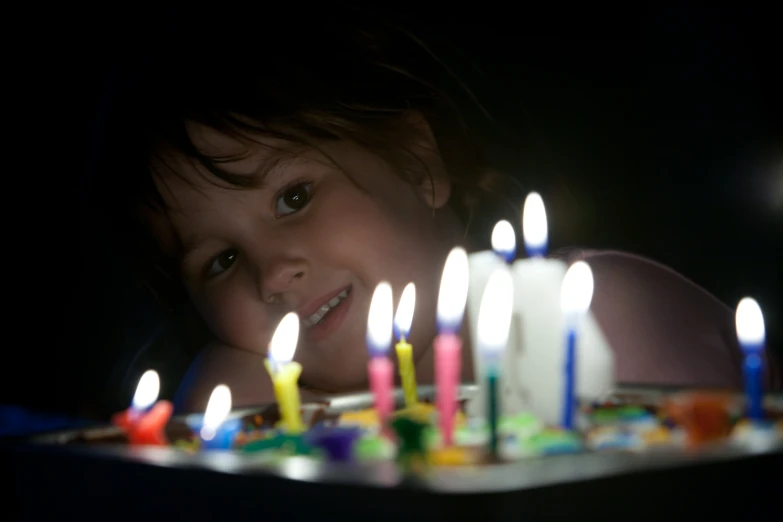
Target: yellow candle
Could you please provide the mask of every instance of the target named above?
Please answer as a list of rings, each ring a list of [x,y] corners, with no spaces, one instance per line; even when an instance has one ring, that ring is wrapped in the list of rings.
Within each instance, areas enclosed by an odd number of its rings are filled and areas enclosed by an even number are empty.
[[[396,351],[399,363],[399,373],[401,378],[406,408],[414,407],[418,402],[415,372],[413,359],[412,346],[406,339],[410,331],[415,305],[415,287],[414,283],[409,283],[403,291],[394,320],[394,325],[399,341],[396,345]]]
[[[403,337],[396,345],[396,351],[399,363],[399,372],[401,379],[404,395],[406,408],[414,407],[418,402],[417,395],[417,389],[414,364],[412,354],[412,346]]]
[[[301,365],[294,361],[289,362],[281,365],[275,370],[269,360],[265,360],[265,365],[272,379],[276,398],[281,416],[281,423],[286,432],[293,433],[300,433],[304,431],[304,426],[301,419],[300,400],[298,385],[298,379],[302,371]]]
[[[298,380],[302,371],[301,365],[293,360],[299,333],[299,319],[296,313],[291,312],[286,314],[279,324],[269,344],[269,358],[265,361],[265,365],[272,379],[283,428],[290,433],[300,433],[305,430],[301,418]]]

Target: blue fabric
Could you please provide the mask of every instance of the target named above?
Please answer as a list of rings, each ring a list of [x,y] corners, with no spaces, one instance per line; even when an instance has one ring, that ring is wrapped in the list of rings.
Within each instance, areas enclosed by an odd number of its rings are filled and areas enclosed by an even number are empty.
[[[37,433],[80,428],[94,423],[79,419],[75,419],[55,414],[44,414],[30,411],[19,406],[11,405],[0,405],[0,437],[8,437],[29,436]]]

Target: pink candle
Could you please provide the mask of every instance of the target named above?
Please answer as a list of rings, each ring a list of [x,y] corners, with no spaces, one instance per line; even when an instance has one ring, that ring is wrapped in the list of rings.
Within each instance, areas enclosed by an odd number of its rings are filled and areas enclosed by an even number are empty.
[[[392,414],[394,409],[393,390],[393,383],[394,365],[388,357],[372,357],[368,364],[368,371],[371,390],[374,395],[374,404],[380,420],[384,424]]]
[[[390,284],[386,282],[382,282],[377,285],[373,295],[368,316],[367,345],[370,357],[368,364],[368,374],[371,390],[374,395],[376,409],[383,430],[388,433],[386,424],[394,409],[393,390],[393,384],[394,366],[388,356],[392,340],[393,305],[392,290]]]
[[[439,413],[439,423],[444,445],[451,445],[453,441],[454,421],[457,405],[457,388],[459,384],[461,369],[461,340],[456,334],[440,334],[436,339],[434,344],[435,354],[435,372],[437,392],[436,402]]]
[[[435,366],[436,404],[439,414],[439,423],[443,445],[448,446],[453,443],[454,420],[457,408],[458,395],[461,373],[461,340],[457,334],[462,323],[468,290],[468,259],[465,250],[456,246],[449,254],[444,267],[439,294],[437,314],[439,334],[435,341]]]

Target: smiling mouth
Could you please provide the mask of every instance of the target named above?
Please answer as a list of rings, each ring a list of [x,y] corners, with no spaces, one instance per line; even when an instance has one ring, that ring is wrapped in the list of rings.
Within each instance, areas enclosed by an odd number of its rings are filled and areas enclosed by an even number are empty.
[[[326,318],[332,310],[339,306],[350,294],[352,288],[350,287],[340,292],[340,293],[325,303],[313,314],[306,318],[301,318],[301,323],[306,329],[314,326],[318,324]]]

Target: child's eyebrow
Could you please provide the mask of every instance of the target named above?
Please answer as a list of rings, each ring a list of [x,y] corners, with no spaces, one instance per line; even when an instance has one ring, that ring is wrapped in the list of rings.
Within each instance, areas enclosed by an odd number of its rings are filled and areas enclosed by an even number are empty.
[[[263,187],[267,185],[270,179],[276,178],[283,174],[287,169],[295,167],[308,162],[300,153],[292,151],[280,151],[261,163],[253,175],[256,186]]]
[[[189,258],[198,251],[207,240],[206,237],[199,235],[195,235],[180,241],[179,261],[182,266],[184,266]]]
[[[220,165],[218,177],[232,185],[241,187],[264,188],[269,184],[270,180],[279,177],[288,169],[310,161],[304,157],[301,150],[283,149],[273,149],[272,153],[266,155],[260,160],[253,161],[253,155],[237,159],[230,159],[218,160],[213,163]],[[244,168],[238,168],[232,171],[231,166],[237,167],[252,162],[252,164]]]

